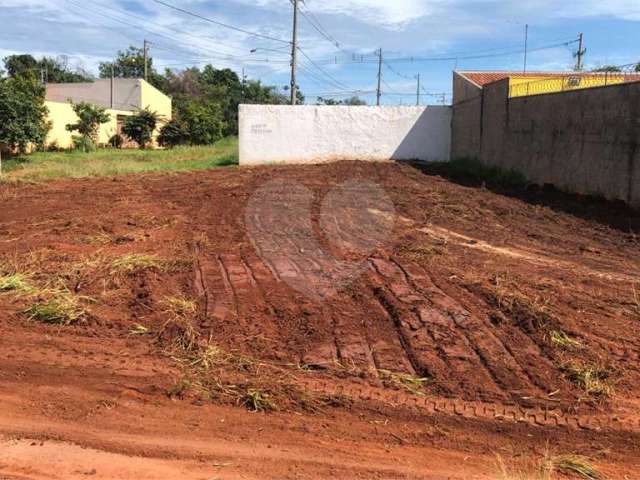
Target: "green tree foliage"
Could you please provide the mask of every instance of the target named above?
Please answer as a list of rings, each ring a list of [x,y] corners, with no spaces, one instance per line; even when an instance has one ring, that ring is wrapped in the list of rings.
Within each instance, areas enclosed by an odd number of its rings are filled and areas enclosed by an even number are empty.
[[[204,145],[214,143],[224,137],[226,124],[224,120],[222,109],[219,104],[201,102],[194,100],[188,100],[181,103],[175,113],[175,118],[162,127],[158,141],[161,145],[171,147],[182,144],[195,145]]]
[[[6,72],[9,77],[13,78],[18,76],[22,76],[26,74],[36,75],[37,71],[39,76],[38,62],[32,55],[12,55],[4,58],[4,63]]]
[[[100,125],[106,123],[111,119],[110,115],[106,113],[106,109],[86,102],[82,102],[71,105],[78,118],[78,122],[66,125],[66,129],[71,132],[77,131],[83,138],[83,142],[77,145],[82,145],[82,149],[86,151],[88,145],[93,145],[97,144]]]
[[[343,100],[337,100],[328,98],[318,97],[317,102],[318,105],[331,105],[335,106],[339,105],[354,106],[363,106],[367,105],[367,102],[363,100],[356,96],[354,96]]]
[[[73,69],[69,66],[68,57],[63,55],[55,58],[49,57],[43,57],[38,63],[40,69],[44,70],[45,79],[47,83],[76,83],[89,82],[93,81],[93,76],[81,68],[77,67]]]
[[[603,66],[598,68],[593,71],[597,72],[619,72],[623,71],[618,67],[613,65],[605,65]]]
[[[636,73],[637,72],[640,72],[640,63],[638,63],[635,68]]]
[[[24,153],[30,144],[41,146],[44,144],[50,126],[46,120],[47,109],[44,104],[45,91],[33,74],[0,79],[0,148],[16,149]]]
[[[138,144],[139,148],[144,149],[151,142],[153,133],[160,119],[158,113],[150,110],[147,108],[142,110],[141,110],[135,115],[127,117],[123,126],[123,133],[130,139]]]
[[[72,70],[68,63],[68,59],[66,56],[52,57],[42,57],[39,61],[30,55],[13,55],[4,58],[5,69],[9,77],[32,75],[38,78],[42,78],[49,83],[75,83],[92,81],[91,75],[80,69]]]
[[[242,103],[251,104],[287,104],[290,98],[284,93],[278,92],[274,86],[266,86],[257,81],[247,81],[243,83],[236,73],[229,69],[215,69],[212,65],[207,65],[201,70],[197,68],[192,68],[179,72],[167,71],[165,93],[173,97],[174,111],[174,116],[183,116],[182,121],[188,124],[193,119],[201,119],[202,115],[186,115],[194,111],[193,102],[205,105],[218,105],[223,118],[223,135],[236,135],[238,131],[238,105]],[[207,118],[215,117],[214,112],[208,112]],[[298,98],[303,102],[305,97],[299,92]],[[195,128],[189,128],[192,132]]]
[[[159,137],[158,138],[158,142],[161,146],[168,147],[172,147],[180,145],[185,145],[190,143],[188,127],[184,122],[178,119],[173,119],[168,122],[161,128]]]
[[[101,62],[99,65],[99,74],[100,78],[109,78],[113,75],[116,78],[144,78],[145,67],[144,56],[144,50],[131,45],[126,51],[119,51],[115,59],[111,62]],[[156,71],[153,65],[153,58],[149,56],[147,66],[149,83],[164,91],[166,87],[166,82],[164,77]]]

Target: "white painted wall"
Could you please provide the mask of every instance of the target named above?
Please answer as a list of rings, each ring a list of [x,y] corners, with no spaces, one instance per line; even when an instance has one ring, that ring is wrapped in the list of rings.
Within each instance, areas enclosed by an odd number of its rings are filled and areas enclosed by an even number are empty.
[[[367,160],[371,161],[402,160],[449,161],[451,126],[451,108],[442,106],[423,107],[303,106],[241,105],[239,109],[240,165],[253,165],[271,163],[318,163],[339,160]]]

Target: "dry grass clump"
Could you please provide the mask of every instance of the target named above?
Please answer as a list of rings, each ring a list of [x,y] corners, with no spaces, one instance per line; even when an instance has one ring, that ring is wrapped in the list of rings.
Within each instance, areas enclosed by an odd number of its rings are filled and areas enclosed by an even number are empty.
[[[518,290],[516,283],[511,281],[504,275],[496,275],[493,279],[493,284],[490,293],[491,298],[496,307],[505,314],[512,318],[519,324],[526,328],[530,333],[534,333],[549,329],[554,322],[551,312],[551,298],[540,295],[530,296]]]
[[[428,261],[429,260],[436,256],[444,254],[446,251],[446,246],[438,246],[426,244],[413,244],[401,248],[399,253],[403,257],[418,262]]]
[[[155,255],[141,254],[129,254],[116,259],[111,264],[111,274],[130,274],[146,270],[157,269],[161,269],[161,262]]]
[[[578,348],[582,346],[580,342],[571,337],[565,332],[561,330],[553,330],[549,332],[548,337],[551,344],[557,347],[569,349],[574,348]]]
[[[595,467],[587,457],[572,454],[564,455],[553,455],[547,452],[539,459],[526,459],[512,462],[508,465],[501,456],[497,457],[497,467],[500,480],[551,480],[558,478],[557,473],[562,474],[563,478],[567,475],[587,480],[604,480],[605,476]]]
[[[421,378],[410,374],[393,372],[386,370],[378,370],[381,380],[387,385],[391,387],[404,389],[415,395],[424,396],[423,388],[425,383],[431,380],[428,378]]]
[[[614,384],[614,373],[612,369],[602,365],[585,363],[576,361],[571,361],[564,364],[561,368],[569,380],[580,388],[588,395],[596,398],[603,399],[607,398],[613,395],[615,391]]]
[[[275,405],[269,393],[258,389],[248,389],[242,400],[242,404],[252,412],[270,411],[275,409]]]

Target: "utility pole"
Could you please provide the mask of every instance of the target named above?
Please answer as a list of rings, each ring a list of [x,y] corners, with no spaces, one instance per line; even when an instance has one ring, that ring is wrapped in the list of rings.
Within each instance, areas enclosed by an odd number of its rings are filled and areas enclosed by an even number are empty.
[[[416,78],[417,78],[417,100],[416,105],[419,106],[420,106],[420,93],[421,93],[420,89],[421,87],[420,82],[421,78],[419,73]]]
[[[148,53],[149,43],[145,38],[144,43],[144,49],[143,47],[144,55],[144,77],[145,81],[148,81]]]
[[[245,69],[243,66],[242,71],[242,86],[241,97],[243,104],[245,100],[245,88],[246,80]]]
[[[113,109],[114,107],[114,64],[112,61],[111,65],[110,86],[110,108]]]
[[[575,70],[578,71],[582,71],[583,69],[583,58],[586,53],[586,48],[584,48],[583,35],[583,33],[580,33],[578,38],[579,44],[578,50],[576,54],[577,61],[576,64]]]
[[[297,102],[297,84],[296,80],[297,58],[297,41],[298,19],[298,0],[292,0],[293,8],[293,29],[291,63],[291,105],[295,106]]]
[[[382,52],[382,48],[380,48],[378,54],[379,58],[378,67],[378,72],[377,93],[377,106],[380,106],[381,100],[381,90],[382,70],[383,56]]]
[[[524,67],[523,72],[526,73],[527,71],[527,64],[528,44],[528,24],[526,24],[525,27],[525,33],[524,62]]]

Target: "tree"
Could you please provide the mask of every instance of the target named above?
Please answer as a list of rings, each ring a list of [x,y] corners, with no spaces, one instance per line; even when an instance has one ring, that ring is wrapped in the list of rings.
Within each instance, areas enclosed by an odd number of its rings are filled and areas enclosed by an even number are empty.
[[[25,153],[29,145],[43,146],[50,126],[46,120],[47,110],[44,104],[44,89],[33,76],[20,77],[0,80],[0,131],[0,156],[3,148]]]
[[[305,97],[300,88],[299,85],[296,85],[296,100],[297,104],[304,104],[305,100]],[[286,100],[287,105],[290,101],[290,94],[288,93],[290,90],[290,86],[288,85],[283,86],[283,90],[286,94],[287,102]]]
[[[93,78],[91,74],[78,67],[72,70],[68,62],[68,57],[62,55],[55,58],[51,57],[44,57],[38,61],[38,67],[44,72],[46,83],[75,83],[92,82]]]
[[[334,106],[338,105],[355,106],[362,106],[367,105],[367,102],[363,100],[356,96],[353,96],[344,100],[327,99],[322,97],[318,97],[317,102],[318,105],[325,105]]]
[[[144,50],[131,45],[126,51],[119,51],[113,62],[101,62],[99,65],[99,74],[100,78],[110,78],[112,75],[116,78],[144,78],[145,68],[145,61]],[[153,64],[153,58],[149,56],[147,62],[148,79],[151,84],[165,92],[165,78],[154,69]]]
[[[70,83],[87,82],[92,81],[91,75],[81,70],[71,70],[68,64],[68,59],[66,56],[52,57],[42,57],[39,61],[30,55],[13,55],[5,58],[4,62],[7,73],[10,77],[32,75],[39,79],[41,75],[44,77],[45,82],[56,83]]]
[[[31,55],[23,54],[25,55],[12,55],[4,58],[4,64],[8,76],[12,78],[24,75],[28,73],[34,75],[39,74],[39,68],[37,60]]]
[[[97,144],[100,125],[106,123],[111,119],[110,115],[106,113],[106,109],[86,102],[81,102],[77,104],[72,104],[72,108],[78,117],[78,122],[73,124],[67,124],[66,129],[71,132],[77,131],[84,139],[83,145],[93,145]]]
[[[635,68],[636,73],[637,72],[640,72],[640,63],[638,63]]]
[[[179,117],[188,127],[189,143],[193,145],[202,145],[211,144],[221,139],[224,135],[226,126],[221,106],[213,103],[205,103],[190,101],[181,106],[178,112]]]
[[[133,141],[137,143],[140,149],[145,149],[147,145],[151,142],[153,134],[159,120],[159,114],[146,108],[134,115],[126,118],[123,127],[123,133]]]
[[[176,112],[176,118],[162,127],[158,141],[161,145],[171,147],[182,144],[197,145],[213,144],[224,136],[226,126],[222,110],[220,105],[212,103],[205,103],[194,100],[192,100],[181,103]]]
[[[184,145],[189,143],[189,134],[187,125],[182,121],[177,119],[173,119],[168,122],[161,128],[158,140],[159,145],[166,147],[174,147],[180,145]]]
[[[605,65],[603,66],[598,68],[593,71],[598,72],[604,72],[602,73],[609,72],[619,72],[623,71],[619,67],[611,65]]]
[[[353,96],[344,100],[344,105],[357,106],[366,106],[367,102],[357,96]]]

